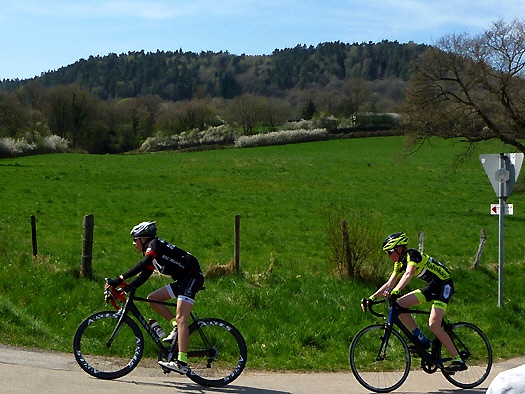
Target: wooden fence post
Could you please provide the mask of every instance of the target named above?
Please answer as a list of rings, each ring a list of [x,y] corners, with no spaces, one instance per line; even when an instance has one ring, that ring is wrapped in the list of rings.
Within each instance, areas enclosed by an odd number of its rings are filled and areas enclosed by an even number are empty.
[[[236,214],[238,215],[235,215],[234,236],[234,259],[235,271],[236,273],[240,273],[240,215]]]
[[[35,258],[38,254],[37,239],[36,224],[36,220],[35,215],[32,215],[31,218],[32,238],[32,242],[33,256],[35,256]]]
[[[483,252],[486,241],[486,233],[484,229],[481,229],[480,242],[478,249],[474,258],[473,268],[478,268],[481,256]]]
[[[93,242],[94,216],[91,214],[84,217],[83,242],[82,259],[82,263],[80,272],[80,276],[85,278],[92,279],[92,252]]]

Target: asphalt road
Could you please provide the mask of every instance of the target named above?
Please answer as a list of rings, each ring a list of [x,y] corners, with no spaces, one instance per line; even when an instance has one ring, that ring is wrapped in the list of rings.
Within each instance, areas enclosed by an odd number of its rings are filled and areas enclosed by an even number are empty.
[[[54,353],[21,349],[0,345],[0,392],[4,394],[19,393],[44,393],[63,394],[78,393],[82,394],[93,393],[101,394],[108,393],[144,394],[181,393],[199,394],[204,393],[280,394],[341,393],[355,394],[368,393],[355,379],[351,371],[335,373],[270,373],[245,370],[238,379],[226,387],[213,389],[199,386],[185,377],[174,374],[164,375],[160,369],[155,367],[149,368],[139,366],[130,374],[122,378],[112,381],[99,380],[88,375],[79,368],[72,354]],[[434,394],[464,393],[475,394],[485,393],[491,381],[499,372],[525,364],[525,357],[495,364],[489,378],[482,386],[471,390],[461,390],[451,385],[438,373],[429,375],[421,371],[411,371],[408,379],[396,393],[413,394],[419,393]]]

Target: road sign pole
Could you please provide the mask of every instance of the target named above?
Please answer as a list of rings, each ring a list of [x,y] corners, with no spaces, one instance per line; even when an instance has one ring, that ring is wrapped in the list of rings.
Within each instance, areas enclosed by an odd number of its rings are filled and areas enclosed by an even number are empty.
[[[499,213],[498,218],[499,236],[498,247],[499,251],[498,264],[498,307],[503,307],[504,287],[504,218],[506,197],[505,188],[505,181],[500,180],[499,185]],[[500,170],[505,169],[505,158],[504,154],[500,154]]]
[[[500,204],[498,221],[499,225],[499,239],[498,246],[499,250],[498,267],[498,307],[503,307],[503,295],[504,287],[503,289],[504,277],[504,216],[505,199],[500,197],[499,204]]]
[[[499,200],[499,211],[498,215],[499,239],[498,244],[499,248],[498,267],[499,274],[498,285],[498,305],[500,308],[503,304],[503,280],[504,272],[503,268],[504,260],[504,218],[506,207],[506,200],[512,192],[515,183],[518,177],[524,158],[524,153],[512,153],[508,154],[500,153],[499,155],[493,154],[480,155],[481,162],[488,176],[494,190]]]

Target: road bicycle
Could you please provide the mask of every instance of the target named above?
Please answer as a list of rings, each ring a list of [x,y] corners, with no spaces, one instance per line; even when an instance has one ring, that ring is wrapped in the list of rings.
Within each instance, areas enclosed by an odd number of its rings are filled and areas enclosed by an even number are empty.
[[[444,367],[444,363],[451,361],[451,357],[442,355],[442,351],[449,355],[440,342],[436,337],[431,342],[431,347],[427,350],[401,321],[399,315],[405,313],[430,315],[430,311],[402,308],[393,298],[376,301],[363,300],[361,305],[375,316],[384,318],[385,322],[381,324],[374,324],[360,330],[354,337],[349,350],[350,365],[354,375],[360,384],[369,390],[380,393],[390,392],[400,387],[407,379],[411,366],[412,353],[421,358],[421,368],[430,375],[439,369],[447,381],[460,388],[473,388],[481,384],[489,375],[492,365],[492,350],[488,339],[481,329],[468,322],[462,322],[452,323],[444,317],[442,326],[451,338],[461,357],[467,364],[468,370],[457,372],[447,372]],[[380,313],[374,310],[374,305],[385,304],[385,313]]]
[[[76,361],[83,370],[94,377],[107,380],[119,378],[129,373],[139,364],[144,352],[144,338],[140,325],[159,348],[158,360],[168,361],[177,360],[178,348],[177,337],[170,343],[164,343],[137,307],[136,302],[155,302],[176,308],[175,303],[150,300],[135,296],[135,289],[129,288],[125,283],[116,289],[106,284],[105,291],[106,306],[109,302],[116,309],[94,313],[85,319],[79,326],[74,336],[73,348]],[[231,324],[219,318],[199,318],[196,312],[191,312],[191,318],[188,357],[188,364],[191,368],[186,375],[191,380],[201,385],[211,387],[222,387],[232,382],[242,373],[247,361],[247,348],[243,335]],[[159,366],[166,374],[171,370]]]

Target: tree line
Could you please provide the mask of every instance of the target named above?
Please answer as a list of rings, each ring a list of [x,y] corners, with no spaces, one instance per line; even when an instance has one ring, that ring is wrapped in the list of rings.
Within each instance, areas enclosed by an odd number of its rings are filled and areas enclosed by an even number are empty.
[[[72,148],[94,153],[116,153],[137,149],[144,140],[153,135],[168,135],[225,124],[240,129],[247,135],[260,131],[272,131],[288,120],[310,119],[316,116],[356,117],[359,112],[392,112],[403,98],[410,72],[410,62],[425,50],[426,46],[384,41],[377,44],[346,44],[338,42],[276,50],[270,55],[253,56],[208,52],[195,53],[182,51],[146,53],[142,51],[118,55],[94,56],[28,80],[3,80],[0,84],[0,137],[32,139],[37,136],[56,135],[69,140]]]
[[[369,81],[392,79],[408,80],[411,60],[425,50],[428,46],[411,43],[402,44],[385,40],[379,43],[348,44],[340,42],[330,42],[312,46],[301,45],[283,50],[276,49],[271,55],[234,55],[227,52],[205,52],[197,53],[181,51],[131,52],[118,55],[113,53],[106,56],[91,56],[54,71],[42,73],[37,79],[46,87],[74,84],[103,100],[151,95],[155,95],[166,101],[190,100],[194,98],[213,97],[229,99],[242,94],[250,94],[262,96],[283,96],[283,91],[292,90],[314,89],[319,91],[339,88],[342,81],[353,77]],[[0,84],[1,91],[13,92],[27,82],[18,80],[2,80]]]
[[[246,134],[274,130],[288,120],[311,119],[316,117],[346,119],[359,123],[359,116],[364,113],[395,111],[401,113],[403,130],[421,141],[431,136],[462,139],[472,143],[496,138],[524,153],[525,123],[525,21],[517,19],[509,22],[498,20],[482,33],[477,35],[455,34],[444,36],[431,46],[384,41],[364,44],[324,43],[315,47],[302,45],[259,56],[233,55],[226,52],[140,52],[89,58],[29,80],[3,80],[0,84],[0,138],[34,138],[38,135],[55,135],[71,142],[73,148],[97,153],[120,152],[136,149],[149,137],[156,135],[172,135],[226,124]]]

